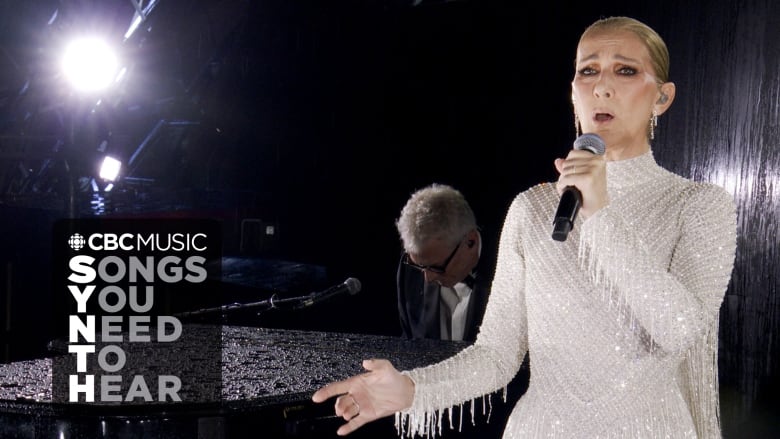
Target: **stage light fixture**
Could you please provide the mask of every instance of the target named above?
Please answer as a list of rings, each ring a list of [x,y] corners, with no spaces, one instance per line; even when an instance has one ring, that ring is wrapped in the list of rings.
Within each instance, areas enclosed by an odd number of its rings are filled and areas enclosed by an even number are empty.
[[[77,90],[87,92],[102,90],[113,83],[116,79],[119,71],[119,63],[117,57],[107,43],[96,38],[80,38],[71,42],[66,49],[62,59],[62,68],[67,78]]]
[[[112,182],[115,181],[119,174],[121,167],[121,161],[118,160],[109,156],[106,156],[103,161],[100,170],[99,175],[101,179]]]

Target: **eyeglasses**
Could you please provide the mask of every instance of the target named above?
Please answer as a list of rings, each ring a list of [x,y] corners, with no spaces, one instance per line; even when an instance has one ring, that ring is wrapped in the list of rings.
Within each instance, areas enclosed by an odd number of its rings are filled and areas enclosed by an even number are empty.
[[[421,271],[427,271],[433,273],[440,274],[444,274],[449,264],[454,257],[463,241],[463,239],[461,239],[449,256],[445,260],[441,265],[428,265],[426,266],[417,264],[412,261],[408,253],[404,253],[402,262],[407,265]]]

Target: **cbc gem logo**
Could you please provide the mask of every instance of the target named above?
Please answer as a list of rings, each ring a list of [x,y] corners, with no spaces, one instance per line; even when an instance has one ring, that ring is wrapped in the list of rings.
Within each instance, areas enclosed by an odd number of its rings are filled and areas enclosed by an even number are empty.
[[[73,250],[77,251],[81,249],[85,246],[86,242],[85,238],[79,233],[73,233],[68,240],[68,244]]]

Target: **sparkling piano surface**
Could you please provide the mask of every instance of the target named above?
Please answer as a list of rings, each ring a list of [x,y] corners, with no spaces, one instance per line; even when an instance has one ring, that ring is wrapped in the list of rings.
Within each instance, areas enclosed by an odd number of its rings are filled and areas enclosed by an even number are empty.
[[[426,340],[408,340],[397,337],[226,326],[221,328],[222,352],[208,352],[209,343],[202,343],[207,349],[187,359],[188,365],[181,378],[184,383],[203,378],[198,374],[199,366],[213,365],[213,361],[221,356],[221,399],[214,402],[163,402],[130,404],[102,403],[56,403],[52,397],[52,357],[0,365],[0,436],[25,438],[110,437],[211,437],[215,438],[244,437],[236,432],[246,430],[248,421],[280,413],[289,419],[292,407],[307,412],[311,394],[322,385],[361,372],[361,361],[365,358],[388,358],[401,370],[436,362],[466,347],[467,343]],[[203,325],[186,325],[184,332],[193,335],[188,343],[198,343],[198,336],[211,337],[215,327]],[[160,363],[171,361],[170,353],[163,353]],[[147,364],[158,364],[147,359]]]

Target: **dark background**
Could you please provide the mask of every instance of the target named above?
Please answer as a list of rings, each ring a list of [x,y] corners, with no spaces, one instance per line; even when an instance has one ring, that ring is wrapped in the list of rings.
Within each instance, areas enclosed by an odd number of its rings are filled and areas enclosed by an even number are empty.
[[[235,323],[386,335],[399,334],[395,305],[395,269],[401,247],[393,223],[411,191],[436,181],[460,188],[472,205],[485,234],[496,240],[507,207],[517,193],[536,183],[556,179],[552,159],[566,154],[574,137],[569,90],[579,33],[599,16],[630,15],[654,27],[669,45],[678,98],[660,122],[653,148],[658,163],[681,175],[721,185],[734,195],[740,217],[737,262],[721,314],[720,367],[724,436],[761,437],[777,433],[780,305],[777,295],[780,108],[780,6],[772,0],[708,1],[586,2],[323,0],[205,1],[161,0],[130,39],[122,40],[134,11],[127,0],[0,1],[0,278],[2,282],[3,361],[44,356],[51,331],[51,225],[58,218],[106,217],[213,218],[223,222],[224,254],[251,265],[237,267],[237,281],[222,284],[225,300],[258,301],[275,294],[301,295],[356,277],[363,283],[362,292],[301,311],[235,315]],[[114,41],[128,70],[124,82],[98,96],[82,96],[69,91],[55,63],[68,37],[81,32],[97,32]],[[91,187],[103,150],[131,163],[111,193]],[[275,228],[274,236],[261,233],[267,225]]]

